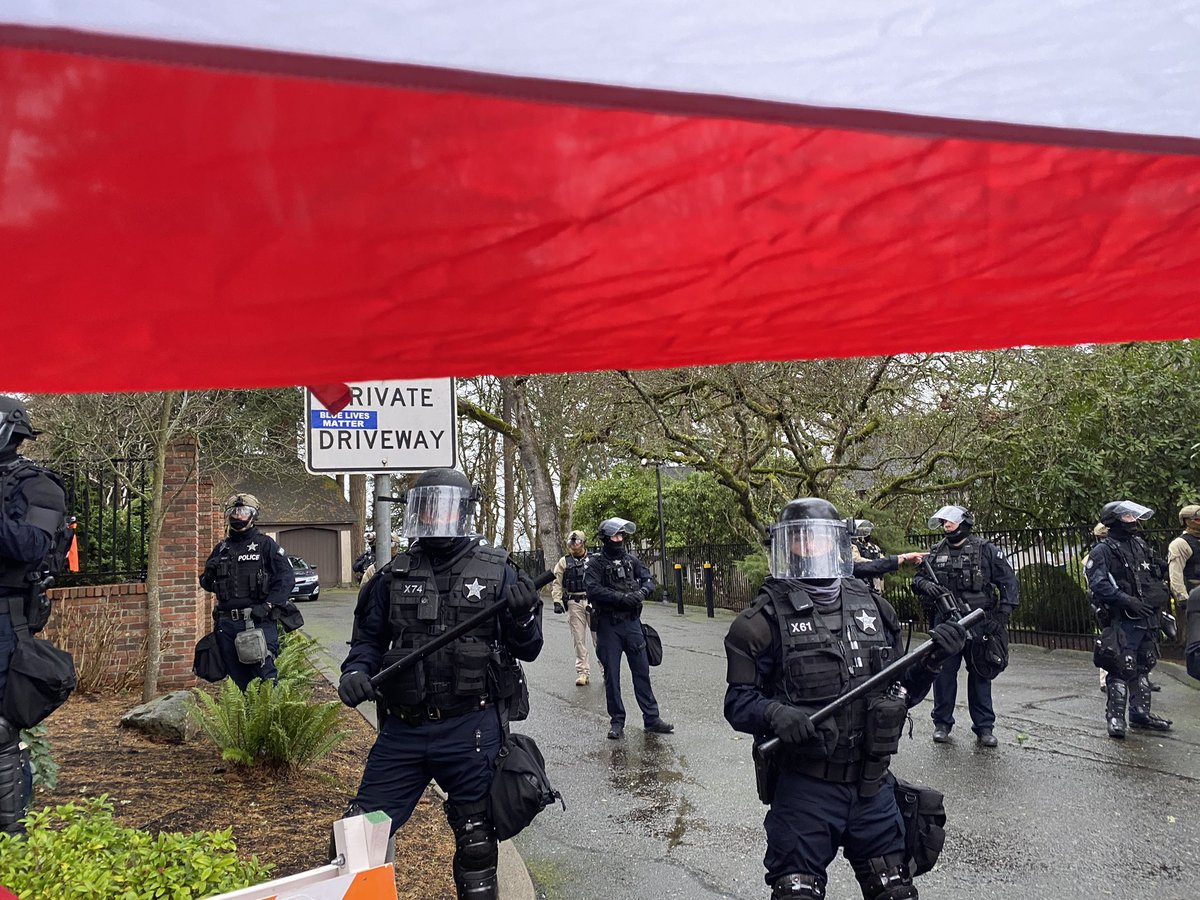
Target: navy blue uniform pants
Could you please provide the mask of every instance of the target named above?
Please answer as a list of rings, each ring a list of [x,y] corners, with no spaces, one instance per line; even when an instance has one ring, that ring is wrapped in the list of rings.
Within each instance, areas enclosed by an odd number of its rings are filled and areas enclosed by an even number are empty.
[[[894,793],[894,779],[889,773],[878,794],[869,798],[860,797],[857,784],[839,784],[786,770],[781,772],[772,803],[764,821],[767,838],[767,850],[764,858],[766,884],[772,885],[783,876],[796,873],[824,877],[840,846],[851,865],[904,850],[904,824]]]
[[[245,691],[251,680],[258,678],[264,680],[277,681],[278,675],[275,662],[280,650],[278,629],[276,623],[270,620],[262,622],[223,618],[217,620],[217,640],[219,651],[228,671],[229,675],[241,690]],[[268,648],[268,657],[259,665],[248,665],[241,662],[238,658],[234,643],[236,635],[254,626],[262,627]]]
[[[954,726],[954,710],[958,686],[958,672],[963,660],[963,652],[943,661],[941,668],[933,682],[934,705],[931,715],[935,727],[942,726],[949,730]],[[992,729],[996,719],[993,707],[991,681],[980,677],[968,670],[967,677],[967,700],[973,731],[978,734]]]
[[[11,656],[15,649],[17,639],[11,623],[11,619],[8,609],[8,597],[0,596],[0,628],[0,703],[2,703],[7,684],[7,679]],[[22,761],[22,798],[27,802],[32,794],[32,767],[27,754]]]
[[[645,637],[638,618],[630,618],[614,623],[610,614],[601,613],[595,617],[598,621],[595,640],[597,656],[603,667],[606,701],[611,723],[624,726],[626,713],[621,693],[621,659],[623,654],[628,660],[636,700],[642,712],[644,724],[652,723],[660,717],[659,707],[651,687]]]
[[[393,833],[405,823],[431,780],[436,780],[454,806],[483,800],[489,792],[502,740],[499,718],[493,707],[442,720],[409,725],[393,716],[388,716],[369,754],[355,801],[364,811],[384,811],[391,819]]]

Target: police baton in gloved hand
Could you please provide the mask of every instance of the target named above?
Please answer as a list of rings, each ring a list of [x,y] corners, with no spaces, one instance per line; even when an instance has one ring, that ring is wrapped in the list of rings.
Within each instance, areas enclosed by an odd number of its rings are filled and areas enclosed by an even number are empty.
[[[935,648],[935,640],[929,639],[918,646],[908,654],[893,662],[861,684],[822,707],[810,715],[809,719],[815,725],[834,715],[854,700],[873,692],[878,688],[898,681],[909,668],[925,660]],[[965,628],[969,628],[986,618],[985,610],[980,609],[964,613],[953,599],[953,595],[947,592],[947,596],[941,598],[939,604],[942,612],[955,619]],[[773,737],[755,746],[759,754],[769,754],[781,744],[780,737]]]
[[[435,652],[500,612],[507,606],[507,599],[502,599],[483,609],[416,650],[383,669],[370,679],[371,685],[376,688],[389,678]],[[544,572],[532,580],[536,591],[554,581],[553,572]]]

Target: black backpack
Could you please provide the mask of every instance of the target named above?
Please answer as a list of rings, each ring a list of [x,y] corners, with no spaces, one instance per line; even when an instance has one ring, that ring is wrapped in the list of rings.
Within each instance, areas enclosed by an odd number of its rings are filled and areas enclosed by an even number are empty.
[[[511,732],[506,737],[500,751],[488,799],[490,815],[495,829],[497,841],[507,840],[520,833],[544,808],[557,800],[566,809],[562,796],[549,782],[543,757],[534,740],[529,736]]]

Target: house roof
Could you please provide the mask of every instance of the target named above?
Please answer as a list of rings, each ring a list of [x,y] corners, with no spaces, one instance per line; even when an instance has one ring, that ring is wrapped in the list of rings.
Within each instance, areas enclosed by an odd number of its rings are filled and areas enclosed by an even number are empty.
[[[353,525],[354,516],[350,505],[343,496],[341,485],[335,479],[305,472],[263,475],[248,469],[235,469],[225,468],[214,474],[214,497],[219,503],[231,493],[238,491],[251,493],[259,499],[261,506],[257,523],[264,526],[313,524],[330,525]]]

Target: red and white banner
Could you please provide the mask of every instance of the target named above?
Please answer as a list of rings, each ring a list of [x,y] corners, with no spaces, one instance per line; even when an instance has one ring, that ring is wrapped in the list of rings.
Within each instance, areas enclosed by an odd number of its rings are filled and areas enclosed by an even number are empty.
[[[25,335],[0,361],[0,386],[29,391],[237,387],[613,368],[1196,336],[1200,261],[1200,36],[1192,1],[873,0],[861,2],[606,0],[427,3],[423,0],[205,0],[6,0],[0,11],[0,287],[9,329]]]

